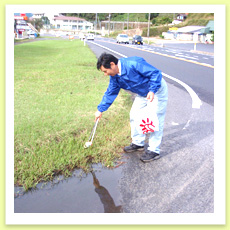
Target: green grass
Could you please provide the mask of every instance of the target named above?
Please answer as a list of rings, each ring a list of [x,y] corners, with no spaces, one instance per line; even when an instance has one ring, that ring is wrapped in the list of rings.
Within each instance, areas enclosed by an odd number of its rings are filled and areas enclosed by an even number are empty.
[[[112,15],[112,19],[110,20],[115,21],[124,21],[128,19],[128,17],[130,22],[134,21],[133,22],[137,21],[142,22],[146,22],[149,20],[146,18],[146,14],[144,13],[129,13],[129,15],[126,13],[122,14],[121,16],[121,14],[117,14],[115,17],[113,13]]]
[[[181,27],[194,25],[201,26],[206,26],[210,20],[214,20],[214,14],[212,13],[189,13],[187,19],[183,22],[181,24],[177,25],[177,27]]]
[[[78,40],[70,41],[66,40],[39,41],[15,46],[15,57],[14,61],[15,69],[14,98],[15,96],[14,109],[14,142],[15,154],[14,158],[15,176],[15,185],[23,186],[26,190],[37,185],[38,182],[51,180],[56,174],[62,174],[69,176],[74,168],[81,168],[86,171],[92,163],[102,163],[102,165],[112,167],[120,156],[124,145],[130,142],[129,112],[131,104],[130,95],[124,91],[121,91],[118,97],[109,110],[105,112],[98,126],[93,145],[89,149],[84,149],[84,144],[88,139],[94,124],[94,114],[108,85],[109,79],[96,69],[96,57],[87,46],[84,46],[82,42]]]

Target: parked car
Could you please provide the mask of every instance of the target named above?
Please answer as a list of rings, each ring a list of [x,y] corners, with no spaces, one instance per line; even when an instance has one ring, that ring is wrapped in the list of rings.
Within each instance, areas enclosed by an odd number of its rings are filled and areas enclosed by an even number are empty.
[[[88,34],[87,36],[87,40],[94,40],[95,37],[94,34]]]
[[[27,33],[28,37],[31,38],[36,38],[37,37],[37,33],[35,31],[31,30],[30,29]]]
[[[133,37],[132,44],[144,45],[143,44],[143,39],[140,35],[136,35]]]
[[[129,39],[128,35],[124,34],[118,34],[118,36],[116,38],[116,42],[118,43],[122,43],[129,44]]]

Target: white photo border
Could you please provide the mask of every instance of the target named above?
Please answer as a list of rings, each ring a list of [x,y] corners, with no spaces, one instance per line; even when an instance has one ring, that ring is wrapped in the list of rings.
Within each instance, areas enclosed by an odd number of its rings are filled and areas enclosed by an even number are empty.
[[[6,128],[6,187],[6,225],[51,225],[57,225],[61,224],[68,225],[151,225],[225,225],[226,193],[226,170],[225,172],[226,148],[225,132],[226,96],[226,54],[225,50],[226,46],[226,33],[225,29],[226,13],[225,5],[89,5],[62,5],[6,5],[6,31],[6,44],[5,48],[6,66]],[[55,11],[70,13],[76,12],[99,13],[148,13],[152,12],[163,13],[185,12],[192,13],[214,13],[215,37],[215,46],[214,50],[215,60],[214,78],[215,92],[214,110],[215,114],[214,155],[214,179],[215,183],[214,196],[214,213],[172,213],[124,214],[85,214],[57,214],[27,213],[23,214],[14,212],[14,144],[14,52],[13,19],[14,13],[25,12],[36,12],[51,11],[55,6]]]

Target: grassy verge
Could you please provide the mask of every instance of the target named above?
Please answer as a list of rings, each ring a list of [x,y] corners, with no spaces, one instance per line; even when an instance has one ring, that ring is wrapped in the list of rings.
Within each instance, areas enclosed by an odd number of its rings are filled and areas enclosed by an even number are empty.
[[[71,175],[72,170],[77,167],[86,170],[93,163],[101,163],[105,166],[113,167],[116,159],[120,157],[121,148],[130,141],[129,136],[129,120],[130,96],[122,90],[111,108],[103,114],[103,117],[99,123],[92,148],[84,149],[84,145],[88,138],[94,124],[94,114],[108,85],[109,79],[96,69],[96,58],[89,48],[80,41],[49,40],[51,41],[39,41],[15,46],[15,72],[14,95],[15,99],[14,142],[15,154],[14,158],[15,176],[15,185],[23,186],[26,190],[35,186],[38,182],[51,180],[57,174]]]

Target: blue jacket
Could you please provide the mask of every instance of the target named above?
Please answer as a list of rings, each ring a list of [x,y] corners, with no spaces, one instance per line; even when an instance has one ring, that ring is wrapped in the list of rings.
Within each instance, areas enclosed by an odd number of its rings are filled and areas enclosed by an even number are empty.
[[[130,57],[128,58],[123,58],[119,59],[121,64],[121,75],[110,76],[110,82],[106,92],[105,93],[100,104],[98,106],[98,111],[103,112],[107,110],[111,105],[116,98],[121,88],[132,92],[141,96],[146,97],[150,91],[156,93],[161,86],[161,82],[162,76],[161,71],[157,69],[148,63],[141,57]]]

